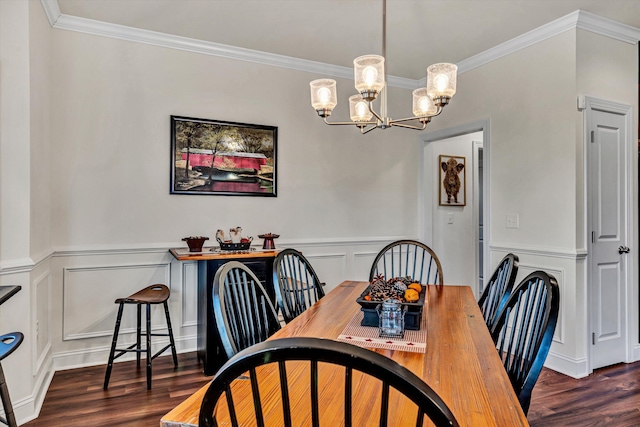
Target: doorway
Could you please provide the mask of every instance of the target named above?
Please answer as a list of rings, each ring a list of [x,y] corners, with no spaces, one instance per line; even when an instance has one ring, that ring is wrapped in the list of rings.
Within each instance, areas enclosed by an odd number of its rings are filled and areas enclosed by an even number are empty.
[[[489,229],[489,203],[480,203],[480,196],[484,201],[489,200],[489,120],[426,134],[423,139],[420,190],[420,238],[437,253],[443,268],[443,276],[446,282],[471,286],[477,298],[481,292],[483,271],[488,271],[489,253],[488,243]],[[464,206],[452,206],[441,204],[439,199],[440,181],[440,156],[441,156],[459,156],[465,158],[466,202]],[[483,167],[477,168],[479,161]],[[475,263],[467,262],[474,258]]]

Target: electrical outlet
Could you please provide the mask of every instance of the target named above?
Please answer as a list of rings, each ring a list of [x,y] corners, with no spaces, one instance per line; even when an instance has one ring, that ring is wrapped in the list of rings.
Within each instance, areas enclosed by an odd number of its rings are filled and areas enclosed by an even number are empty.
[[[517,214],[507,214],[506,219],[506,228],[509,229],[518,229],[519,227],[519,215]]]

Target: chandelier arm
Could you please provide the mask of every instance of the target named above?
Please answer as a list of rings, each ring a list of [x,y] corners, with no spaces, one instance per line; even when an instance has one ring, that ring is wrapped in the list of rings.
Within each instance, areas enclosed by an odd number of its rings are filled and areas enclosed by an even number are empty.
[[[360,130],[361,130],[361,134],[363,134],[363,135],[370,132],[371,131],[379,128],[379,126],[377,125],[374,126],[366,130],[365,129],[364,131],[365,127],[361,127]]]
[[[417,130],[423,130],[426,128],[427,122],[425,121],[422,125],[421,127],[410,125],[403,123],[392,122],[391,121],[390,126],[396,126],[410,129]]]
[[[375,116],[378,121],[384,123],[384,118],[379,115],[373,108],[372,103],[372,101],[368,101],[368,103],[369,111]],[[376,123],[377,125],[377,122]]]
[[[326,125],[355,125],[361,127],[362,124],[362,128],[363,127],[367,125],[377,125],[378,121],[358,122],[351,121],[347,122],[329,122],[326,117],[323,119]]]
[[[413,116],[415,117],[411,117],[399,119],[391,119],[389,120],[389,124],[392,125],[397,124],[401,122],[405,122],[414,120],[429,119],[433,116],[423,117]]]

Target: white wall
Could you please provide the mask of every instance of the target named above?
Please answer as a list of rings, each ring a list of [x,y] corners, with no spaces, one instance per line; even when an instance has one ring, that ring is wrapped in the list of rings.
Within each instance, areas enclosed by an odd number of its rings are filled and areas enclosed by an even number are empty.
[[[490,124],[489,176],[490,196],[490,236],[491,256],[490,265],[494,266],[507,252],[514,252],[521,258],[518,281],[534,270],[541,269],[553,274],[558,280],[561,290],[560,316],[547,366],[576,377],[587,375],[590,371],[587,361],[586,264],[585,236],[584,159],[582,132],[582,114],[577,107],[578,94],[589,94],[637,106],[637,46],[580,30],[570,30],[460,75],[458,92],[440,121],[434,124],[432,131],[439,132],[446,128],[487,119]],[[519,229],[506,229],[507,214],[519,214]],[[637,302],[637,275],[631,292]],[[637,304],[631,324],[637,329]],[[637,176],[636,160],[631,176]],[[635,271],[638,259],[633,259]]]
[[[409,130],[376,131],[363,137],[355,127],[331,127],[324,125],[310,105],[308,83],[318,75],[65,31],[54,31],[52,77],[54,83],[52,117],[52,159],[53,241],[57,249],[178,243],[182,237],[190,235],[213,235],[215,230],[240,225],[248,236],[272,231],[287,239],[328,239],[415,234],[416,203],[413,197],[417,187],[415,149],[418,137]],[[278,198],[169,195],[170,148],[169,115],[176,115],[278,126]],[[410,92],[395,89],[390,96],[390,110],[402,115],[410,108]],[[347,96],[352,90],[352,82],[341,79],[339,83],[341,103],[336,114],[347,111]]]

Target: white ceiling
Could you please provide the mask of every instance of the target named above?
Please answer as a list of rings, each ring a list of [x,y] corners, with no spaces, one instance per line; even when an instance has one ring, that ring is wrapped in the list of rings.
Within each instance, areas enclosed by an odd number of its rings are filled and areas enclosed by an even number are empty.
[[[347,67],[351,67],[354,58],[363,54],[382,53],[382,0],[57,0],[62,14],[192,38]],[[640,29],[640,0],[387,0],[387,69],[389,74],[418,80],[424,77],[427,65],[437,62],[459,62],[470,57],[580,9]]]

